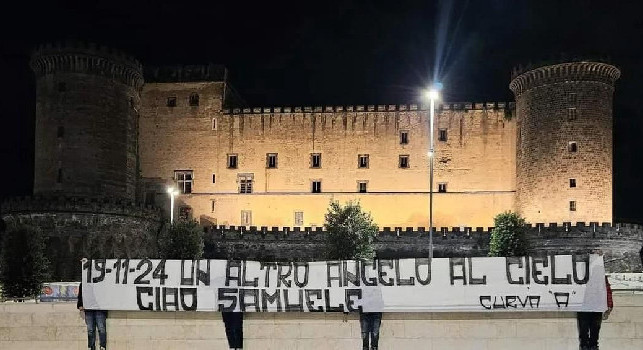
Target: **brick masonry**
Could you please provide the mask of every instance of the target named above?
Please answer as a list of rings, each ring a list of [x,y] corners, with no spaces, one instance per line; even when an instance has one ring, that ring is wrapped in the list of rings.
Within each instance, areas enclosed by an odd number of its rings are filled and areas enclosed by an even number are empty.
[[[578,346],[575,313],[557,312],[519,313],[386,313],[382,319],[380,349],[419,349],[428,350],[451,349],[478,350],[577,350]],[[111,312],[108,318],[108,348],[113,350],[164,349],[170,350],[191,349],[227,349],[224,326],[219,313],[166,312],[162,313],[134,312]],[[345,322],[343,314],[325,313],[270,313],[258,314],[248,313],[244,321],[244,349],[278,350],[359,349],[361,345],[359,321],[356,315],[348,315]],[[13,350],[32,349],[86,349],[86,329],[73,303],[48,304],[0,303],[0,348]],[[601,328],[600,344],[603,349],[638,350],[643,347],[643,294],[639,292],[615,291],[614,297],[615,309]]]

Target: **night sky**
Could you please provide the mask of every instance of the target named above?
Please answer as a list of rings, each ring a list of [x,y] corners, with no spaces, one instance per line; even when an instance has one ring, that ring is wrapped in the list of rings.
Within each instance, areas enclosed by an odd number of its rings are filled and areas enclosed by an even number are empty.
[[[530,1],[514,0],[464,1],[301,1],[227,1],[173,1],[163,5],[161,1],[115,1],[23,2],[4,9],[0,27],[2,35],[0,63],[0,153],[2,184],[0,197],[31,194],[33,177],[34,110],[34,78],[28,66],[29,52],[37,44],[55,41],[80,40],[99,43],[130,53],[146,65],[183,63],[188,64],[219,63],[228,67],[230,83],[250,106],[397,104],[418,102],[418,92],[437,74],[445,86],[444,100],[455,102],[514,101],[508,86],[511,70],[515,65],[564,58],[606,58],[621,69],[622,75],[616,86],[614,117],[614,217],[619,222],[643,222],[643,190],[639,180],[643,161],[643,6],[634,1]]]

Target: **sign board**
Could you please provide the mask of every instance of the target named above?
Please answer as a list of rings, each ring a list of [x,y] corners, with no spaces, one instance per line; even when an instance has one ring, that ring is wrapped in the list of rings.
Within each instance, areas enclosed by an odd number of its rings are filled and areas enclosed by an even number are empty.
[[[83,297],[85,308],[109,310],[283,312],[351,312],[361,309],[368,312],[541,311],[590,311],[601,312],[606,310],[605,274],[602,255],[561,255],[553,256],[510,258],[437,258],[432,261],[426,258],[361,261],[334,261],[263,263],[252,261],[200,260],[164,260],[132,259],[92,260],[83,264]]]

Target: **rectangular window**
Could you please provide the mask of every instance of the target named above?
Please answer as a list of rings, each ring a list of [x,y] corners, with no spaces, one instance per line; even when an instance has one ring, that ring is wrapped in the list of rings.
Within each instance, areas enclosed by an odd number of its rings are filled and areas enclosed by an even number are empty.
[[[443,193],[447,192],[447,183],[438,183],[438,192]]]
[[[569,179],[569,187],[571,188],[575,188],[576,186],[576,179]]]
[[[252,211],[248,210],[242,210],[241,213],[241,226],[251,226],[252,224]]]
[[[369,155],[367,154],[360,154],[362,155],[358,155],[358,168],[368,168],[369,166]]]
[[[568,151],[574,153],[572,152],[577,152],[577,147],[578,149],[577,143],[574,141],[572,141],[568,143]]]
[[[303,226],[304,224],[303,211],[296,211],[294,214],[294,226]]]
[[[236,169],[238,165],[238,158],[237,154],[228,154],[227,157],[227,168],[232,169]]]
[[[399,168],[409,168],[409,155],[400,155],[399,158]]]
[[[568,93],[568,95],[567,96],[569,105],[574,106],[576,105],[577,101],[577,94],[575,93]]]
[[[571,121],[576,120],[576,108],[569,108],[568,111],[568,121]]]
[[[239,193],[241,193],[248,194],[253,192],[253,178],[254,178],[253,174],[238,174],[237,176],[237,180],[239,184]]]
[[[277,153],[268,153],[266,156],[266,167],[269,168],[277,168]]]
[[[361,193],[367,193],[367,181],[358,181],[358,192]]]
[[[441,141],[446,142],[448,137],[447,134],[447,129],[439,129],[439,131],[438,140]]]
[[[400,134],[400,144],[407,144],[409,143],[408,138],[408,131],[401,131]]]
[[[319,153],[312,153],[311,156],[311,168],[321,168],[321,154]]]
[[[576,201],[570,201],[569,204],[569,210],[572,211],[576,211]]]
[[[321,193],[321,180],[315,180],[313,181],[312,182],[312,193]]]
[[[63,181],[63,170],[64,169],[60,168],[58,169],[57,182],[58,183],[62,183]]]
[[[176,97],[168,97],[167,99],[166,106],[169,107],[176,107],[176,101],[177,101]]]
[[[217,120],[216,118],[212,118],[211,126],[211,130],[216,131],[218,126],[217,124]]]
[[[212,183],[216,183],[216,175],[214,174],[212,174]]]
[[[183,194],[188,194],[192,193],[193,177],[193,171],[189,170],[183,170],[174,172],[174,177],[176,184],[178,190]]]
[[[60,138],[64,137],[64,127],[62,126],[58,126],[57,131],[57,137]]]

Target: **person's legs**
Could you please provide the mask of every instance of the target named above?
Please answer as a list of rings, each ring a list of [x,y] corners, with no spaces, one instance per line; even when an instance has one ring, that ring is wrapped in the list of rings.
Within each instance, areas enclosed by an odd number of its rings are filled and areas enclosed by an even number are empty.
[[[99,312],[98,309],[95,313],[96,326],[97,326],[99,338],[99,344],[101,348],[101,350],[106,348],[106,323],[107,311],[100,310]]]
[[[367,313],[360,313],[360,327],[362,338],[363,350],[369,350],[369,317]]]
[[[222,316],[225,326],[226,335],[228,340],[229,347],[233,349],[243,349],[243,313],[227,312],[223,312]]]
[[[373,313],[371,317],[371,333],[372,331],[371,348],[373,350],[378,350],[379,334],[382,316],[382,313],[376,312],[378,313]]]
[[[589,325],[591,318],[591,313],[585,312],[577,312],[577,323],[579,342],[579,349],[584,350],[588,349],[589,339]]]
[[[95,311],[93,310],[85,310],[85,321],[87,326],[88,348],[88,349],[95,350],[95,328],[96,324]]]
[[[588,321],[589,334],[588,341],[588,349],[593,350],[598,350],[599,335],[602,322],[602,313],[595,312],[591,314],[590,312],[591,316]]]

